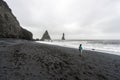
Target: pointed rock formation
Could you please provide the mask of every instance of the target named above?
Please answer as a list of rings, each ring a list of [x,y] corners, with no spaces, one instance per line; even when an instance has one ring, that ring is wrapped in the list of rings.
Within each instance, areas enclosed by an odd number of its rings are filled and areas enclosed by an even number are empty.
[[[32,33],[22,28],[14,15],[13,15],[11,10],[6,3],[7,2],[5,2],[2,0],[0,0],[0,38],[17,38],[31,40],[32,38]]]
[[[65,40],[65,34],[63,32],[62,40]]]
[[[42,41],[47,40],[51,40],[50,36],[47,30],[46,30],[41,39]]]

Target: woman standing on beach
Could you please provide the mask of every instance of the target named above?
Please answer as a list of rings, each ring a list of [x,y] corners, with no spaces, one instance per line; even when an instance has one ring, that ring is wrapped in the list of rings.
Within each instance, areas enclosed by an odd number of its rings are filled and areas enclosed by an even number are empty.
[[[82,56],[82,51],[83,47],[82,49],[82,44],[79,45],[80,56]]]

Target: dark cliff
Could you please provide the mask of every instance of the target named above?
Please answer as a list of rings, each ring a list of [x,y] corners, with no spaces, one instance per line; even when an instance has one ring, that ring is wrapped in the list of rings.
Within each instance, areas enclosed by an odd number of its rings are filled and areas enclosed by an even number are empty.
[[[50,36],[47,30],[46,30],[41,39],[41,40],[45,41],[43,40],[51,40]]]
[[[13,14],[11,10],[8,6],[7,3],[2,0],[0,0],[0,38],[16,38],[31,40],[32,38],[32,33],[22,28],[16,18]]]

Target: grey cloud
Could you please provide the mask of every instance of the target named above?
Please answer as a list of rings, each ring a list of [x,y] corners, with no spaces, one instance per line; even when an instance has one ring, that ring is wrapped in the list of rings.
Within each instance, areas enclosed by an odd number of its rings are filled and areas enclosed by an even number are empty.
[[[100,38],[105,38],[106,34],[109,34],[114,35],[114,33],[116,33],[120,34],[120,28],[119,30],[120,22],[119,24],[120,18],[119,20],[120,12],[120,1],[118,0],[13,0],[5,0],[9,5],[12,9],[14,13],[20,22],[22,26],[28,29],[32,32],[33,32],[35,38],[37,37],[41,37],[45,30],[48,29],[48,30],[52,36],[52,37],[57,38],[59,38],[54,36],[58,35],[61,36],[61,35],[64,31],[67,35],[74,36],[71,38],[78,38],[79,35],[81,37],[88,36],[84,38],[91,38],[90,35],[97,36],[103,35],[101,36],[104,36]],[[111,35],[111,38],[114,38],[114,36],[112,37]],[[75,37],[76,36],[78,37]]]
[[[108,22],[104,23],[101,25],[104,29],[103,30],[104,33],[118,33],[119,36],[120,32],[120,15],[119,17],[112,19]]]

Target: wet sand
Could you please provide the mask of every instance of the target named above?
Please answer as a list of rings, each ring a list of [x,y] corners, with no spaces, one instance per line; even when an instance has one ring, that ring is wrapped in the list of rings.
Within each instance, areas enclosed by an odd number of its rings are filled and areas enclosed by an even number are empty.
[[[63,47],[52,45],[45,44],[41,43],[37,43],[32,41],[18,40],[6,39],[2,39],[4,40],[0,40],[0,80],[120,80],[120,56],[116,55],[103,53],[99,52],[84,50],[82,56],[79,55],[79,51],[76,49]]]

